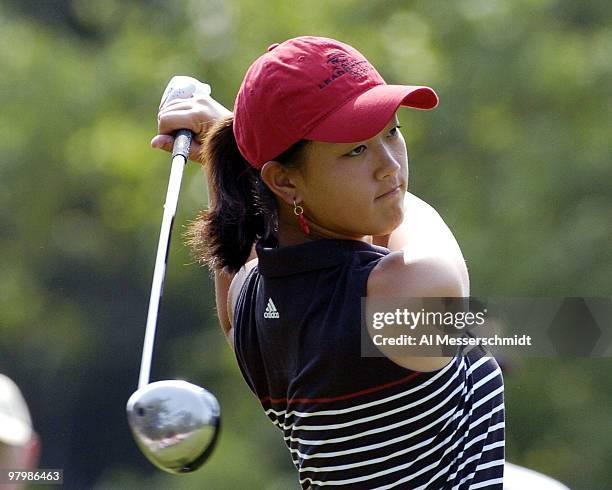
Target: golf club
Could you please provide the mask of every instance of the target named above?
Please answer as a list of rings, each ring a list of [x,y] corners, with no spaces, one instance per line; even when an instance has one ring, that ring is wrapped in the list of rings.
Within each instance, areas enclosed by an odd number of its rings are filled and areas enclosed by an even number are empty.
[[[170,177],[165,201],[148,311],[138,388],[127,401],[127,418],[136,443],[147,458],[157,467],[172,474],[180,474],[194,471],[200,467],[210,455],[214,447],[220,427],[220,406],[215,396],[203,388],[181,380],[168,380],[149,383],[151,365],[159,306],[162,295],[173,223],[177,208],[184,167],[188,159],[192,136],[191,130],[182,129],[177,131],[173,147]],[[196,94],[210,96],[210,87],[190,77],[176,76],[169,81],[162,97],[160,108],[166,103],[176,98],[189,98]]]

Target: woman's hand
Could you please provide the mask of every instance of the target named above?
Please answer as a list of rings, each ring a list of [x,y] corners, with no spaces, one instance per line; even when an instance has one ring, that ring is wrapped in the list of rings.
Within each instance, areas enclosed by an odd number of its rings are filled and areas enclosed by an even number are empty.
[[[173,99],[159,109],[158,116],[158,134],[151,141],[151,147],[171,152],[174,140],[173,134],[176,130],[184,128],[192,131],[195,136],[192,142],[189,159],[200,164],[205,164],[200,159],[200,153],[201,145],[208,129],[217,121],[232,114],[227,108],[209,96],[196,96],[186,99]]]

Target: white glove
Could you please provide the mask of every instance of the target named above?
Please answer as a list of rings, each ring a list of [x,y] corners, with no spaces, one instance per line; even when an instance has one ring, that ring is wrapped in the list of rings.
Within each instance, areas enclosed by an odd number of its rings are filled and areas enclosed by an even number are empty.
[[[196,95],[207,97],[211,95],[211,87],[207,84],[200,81],[192,77],[186,76],[174,76],[169,82],[162,96],[159,107],[160,109],[172,100],[179,98],[180,99],[185,99],[190,98]]]

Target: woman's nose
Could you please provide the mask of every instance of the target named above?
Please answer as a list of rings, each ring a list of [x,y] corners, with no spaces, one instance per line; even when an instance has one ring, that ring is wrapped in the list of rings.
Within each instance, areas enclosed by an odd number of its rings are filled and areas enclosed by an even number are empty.
[[[401,168],[401,164],[398,155],[394,154],[391,150],[384,145],[381,146],[377,156],[378,164],[375,175],[378,180],[382,180],[398,173]]]

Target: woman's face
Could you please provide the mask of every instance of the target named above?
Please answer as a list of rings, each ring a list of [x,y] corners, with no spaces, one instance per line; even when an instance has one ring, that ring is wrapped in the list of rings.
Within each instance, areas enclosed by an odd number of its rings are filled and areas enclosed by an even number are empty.
[[[307,149],[305,161],[296,183],[305,216],[316,235],[355,238],[367,235],[381,235],[389,233],[403,221],[403,203],[408,183],[408,157],[404,139],[400,131],[397,116],[395,115],[380,133],[368,140],[354,143],[340,143],[312,142]]]

